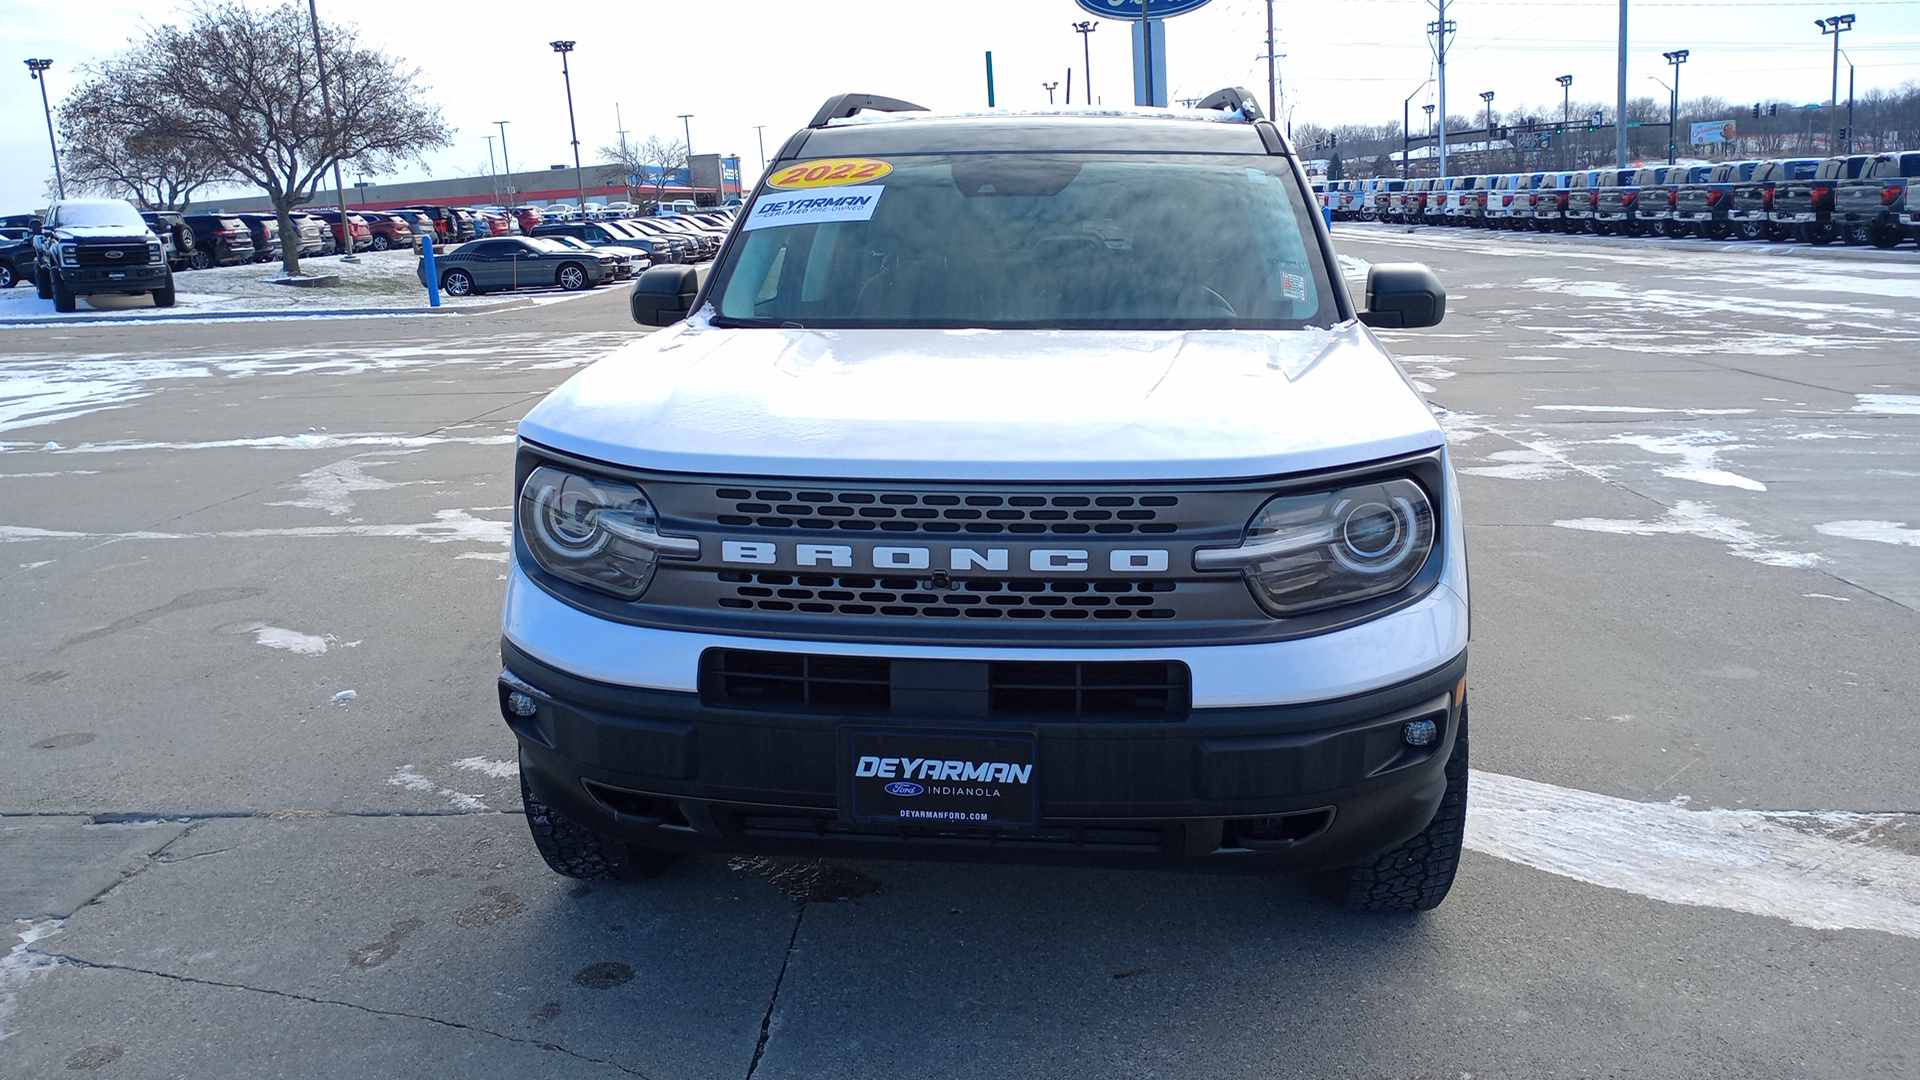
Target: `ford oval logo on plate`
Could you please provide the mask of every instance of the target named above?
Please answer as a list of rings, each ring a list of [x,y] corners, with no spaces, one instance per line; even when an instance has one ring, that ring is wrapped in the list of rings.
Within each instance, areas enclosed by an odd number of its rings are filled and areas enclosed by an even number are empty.
[[[923,793],[925,789],[921,784],[905,781],[896,781],[885,785],[884,789],[887,793],[897,796],[908,797],[917,796]]]

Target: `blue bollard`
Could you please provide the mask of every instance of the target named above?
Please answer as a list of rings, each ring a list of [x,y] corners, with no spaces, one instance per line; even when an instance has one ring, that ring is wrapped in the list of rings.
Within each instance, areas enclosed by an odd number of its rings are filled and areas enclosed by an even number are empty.
[[[432,236],[422,236],[423,273],[429,294],[429,306],[437,309],[441,304],[436,263],[434,253]]]

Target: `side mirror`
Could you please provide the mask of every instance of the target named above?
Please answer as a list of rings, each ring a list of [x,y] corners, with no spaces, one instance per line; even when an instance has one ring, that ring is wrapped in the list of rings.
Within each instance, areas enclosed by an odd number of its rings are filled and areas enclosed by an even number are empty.
[[[690,266],[652,267],[637,278],[630,298],[630,309],[633,320],[640,325],[660,327],[672,325],[688,316],[701,283],[697,268]]]
[[[1425,265],[1414,263],[1375,264],[1369,271],[1366,286],[1366,310],[1358,314],[1359,321],[1371,327],[1390,329],[1409,329],[1434,326],[1441,322],[1445,314],[1446,292],[1436,277]]]

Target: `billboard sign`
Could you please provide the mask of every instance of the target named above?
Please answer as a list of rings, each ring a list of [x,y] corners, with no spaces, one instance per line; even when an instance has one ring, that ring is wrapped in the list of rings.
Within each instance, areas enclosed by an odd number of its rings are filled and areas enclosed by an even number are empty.
[[[1078,5],[1084,10],[1102,18],[1138,21],[1150,15],[1154,19],[1168,18],[1187,13],[1205,5],[1210,0],[1128,0],[1077,0]]]
[[[1736,124],[1732,121],[1693,122],[1690,126],[1690,144],[1695,145],[1712,145],[1730,143],[1736,138]]]

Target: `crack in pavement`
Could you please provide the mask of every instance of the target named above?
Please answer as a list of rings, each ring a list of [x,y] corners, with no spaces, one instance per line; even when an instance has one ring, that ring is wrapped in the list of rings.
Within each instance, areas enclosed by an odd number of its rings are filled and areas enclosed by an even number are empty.
[[[752,1080],[766,1050],[770,1037],[770,1025],[786,974],[792,958],[807,907],[807,901],[802,899],[798,901],[798,909],[793,927],[769,1001],[761,1022],[758,1038],[744,1080]]]
[[[411,1019],[452,1029],[471,1032],[566,1055],[582,1061],[609,1066],[629,1075],[652,1080],[647,1074],[617,1062],[572,1050],[560,1044],[508,1034],[483,1027],[404,1011],[379,1009],[343,1000],[309,996],[292,992],[179,974],[123,964],[89,960],[67,954],[49,951],[31,950],[37,955],[82,968],[132,973],[194,985],[256,993],[311,1004],[334,1006],[381,1017]]]

